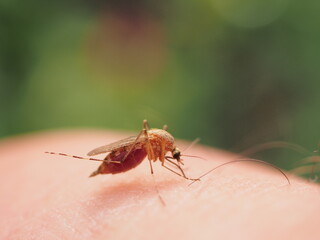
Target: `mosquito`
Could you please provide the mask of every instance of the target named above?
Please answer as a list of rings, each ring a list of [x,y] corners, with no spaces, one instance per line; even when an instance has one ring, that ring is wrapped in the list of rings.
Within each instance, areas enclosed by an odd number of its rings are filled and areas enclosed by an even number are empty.
[[[150,169],[152,174],[154,173],[152,163],[158,160],[161,162],[161,166],[179,176],[192,181],[197,181],[200,179],[196,178],[196,179],[187,177],[181,165],[184,165],[181,156],[186,156],[195,157],[190,155],[182,155],[180,150],[176,147],[174,138],[167,130],[167,124],[162,129],[150,128],[147,120],[143,120],[143,128],[137,136],[132,136],[91,150],[87,155],[90,156],[94,156],[106,153],[109,153],[104,159],[88,158],[61,153],[51,152],[47,152],[45,153],[71,157],[75,158],[102,162],[98,169],[89,175],[92,177],[101,174],[117,174],[126,172],[136,167],[147,157],[149,161]],[[170,152],[171,156],[166,154]],[[177,168],[173,170],[172,166]]]

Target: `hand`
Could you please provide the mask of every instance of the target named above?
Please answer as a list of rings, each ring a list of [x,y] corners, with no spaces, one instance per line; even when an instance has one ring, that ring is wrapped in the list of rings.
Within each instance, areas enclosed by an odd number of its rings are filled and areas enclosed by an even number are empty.
[[[147,160],[136,168],[123,174],[111,175],[101,175],[88,179],[89,174],[97,168],[100,163],[96,162],[45,154],[44,151],[54,151],[83,156],[94,148],[126,137],[129,135],[112,132],[88,131],[62,131],[33,134],[5,139],[0,144],[0,239],[78,239],[243,239],[317,239],[320,235],[320,197],[319,186],[290,175],[291,186],[284,177],[274,169],[254,163],[235,163],[222,167],[188,187],[190,182],[164,169],[159,162],[153,163],[156,186],[152,178]],[[235,159],[234,155],[224,152],[199,146],[195,146],[186,153],[203,157],[209,161],[184,157],[184,170],[189,177],[195,178],[221,163]],[[166,205],[160,203],[157,188]]]

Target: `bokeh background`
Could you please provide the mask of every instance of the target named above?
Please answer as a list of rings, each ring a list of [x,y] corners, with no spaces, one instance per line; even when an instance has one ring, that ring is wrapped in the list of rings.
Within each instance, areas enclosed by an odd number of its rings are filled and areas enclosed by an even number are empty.
[[[170,132],[176,137],[191,140],[199,136],[204,144],[237,152],[257,144],[272,141],[287,141],[296,143],[311,150],[319,144],[320,102],[320,14],[320,2],[310,0],[304,1],[282,0],[203,0],[193,1],[171,0],[154,1],[140,0],[86,1],[0,0],[0,138],[24,133],[49,129],[68,128],[102,128],[140,131],[142,119],[148,119],[152,127],[159,127],[168,123]],[[298,153],[287,153],[276,149],[270,158],[271,153],[259,157],[264,160],[273,161],[284,168],[290,168],[291,161],[302,158]]]

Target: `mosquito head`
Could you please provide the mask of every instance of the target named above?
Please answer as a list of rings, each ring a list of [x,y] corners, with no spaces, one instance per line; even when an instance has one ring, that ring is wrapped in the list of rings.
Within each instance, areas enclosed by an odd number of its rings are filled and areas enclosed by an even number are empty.
[[[172,151],[172,157],[177,160],[180,161],[181,151],[177,148],[175,147]]]

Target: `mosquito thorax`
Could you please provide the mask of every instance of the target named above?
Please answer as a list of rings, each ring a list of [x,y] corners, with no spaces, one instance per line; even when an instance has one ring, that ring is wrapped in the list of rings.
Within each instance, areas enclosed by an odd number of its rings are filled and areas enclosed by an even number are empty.
[[[165,130],[161,129],[151,129],[148,131],[148,135],[149,134],[151,138],[156,139],[163,140],[165,141],[167,145],[173,145],[174,143],[174,139],[172,135]]]

